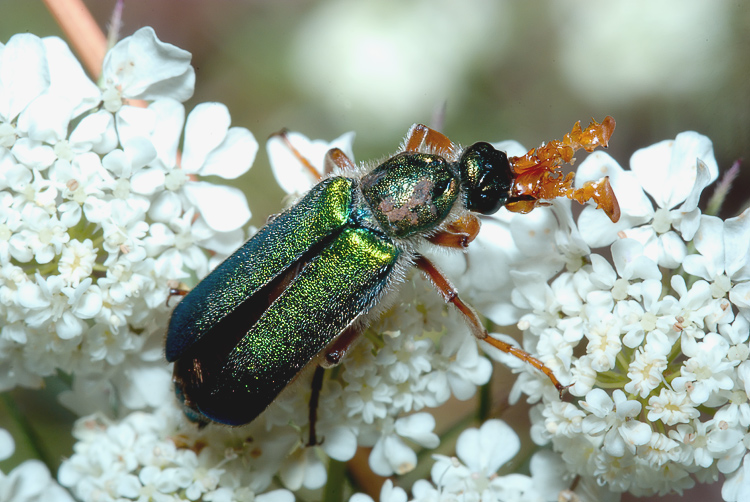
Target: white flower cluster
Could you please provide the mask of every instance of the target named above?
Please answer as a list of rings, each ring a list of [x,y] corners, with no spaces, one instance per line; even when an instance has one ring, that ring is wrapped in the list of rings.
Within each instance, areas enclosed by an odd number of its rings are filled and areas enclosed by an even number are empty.
[[[408,499],[406,492],[401,487],[395,487],[390,479],[385,481],[380,494],[380,502],[444,502],[463,500],[468,502],[491,501],[509,502],[575,500],[578,495],[568,489],[569,482],[563,480],[565,466],[560,457],[548,450],[539,451],[532,456],[529,463],[530,476],[519,474],[498,475],[497,471],[520,451],[520,439],[504,421],[493,419],[484,423],[479,429],[469,428],[462,432],[456,444],[456,458],[437,454],[431,470],[431,481],[417,480],[412,487],[413,499]],[[595,485],[585,486],[583,482],[579,488],[585,500],[604,502],[613,499]],[[363,494],[354,494],[348,502],[372,502],[372,498]]]
[[[215,502],[294,502],[294,496],[288,490],[275,490],[256,496],[267,487],[284,457],[290,436],[277,435],[264,441],[257,441],[246,435],[236,434],[233,429],[216,427],[199,430],[194,424],[187,422],[178,406],[166,405],[153,413],[133,412],[117,424],[100,415],[92,415],[77,421],[73,434],[79,441],[75,447],[75,454],[62,465],[58,477],[61,484],[70,488],[80,500],[112,501],[117,500],[152,500],[162,502],[184,500],[201,500]],[[261,428],[254,431],[258,438],[265,437]]]
[[[511,273],[514,282],[513,303],[524,312],[517,324],[524,332],[524,345],[569,385],[573,400],[561,400],[544,378],[523,365],[513,391],[515,399],[525,392],[530,402],[541,401],[532,412],[532,435],[539,444],[551,443],[574,473],[606,485],[611,491],[641,495],[683,491],[698,482],[715,482],[719,472],[729,476],[722,493],[726,501],[746,500],[750,492],[747,477],[737,470],[750,447],[750,372],[748,341],[750,313],[750,212],[725,220],[702,214],[697,206],[701,191],[719,175],[710,140],[692,131],[636,152],[626,172],[608,154],[592,153],[578,169],[578,182],[608,174],[624,212],[619,224],[610,224],[591,208],[585,208],[576,227],[565,224],[553,229],[556,252],[568,255],[567,266],[559,275],[520,269]],[[609,245],[614,265],[587,248]]]
[[[258,144],[247,129],[230,127],[229,111],[219,103],[199,104],[186,118],[183,102],[193,94],[194,76],[189,53],[158,40],[151,28],[144,28],[116,44],[106,55],[99,86],[90,81],[66,44],[56,36],[42,39],[30,34],[15,35],[0,50],[0,319],[0,391],[19,386],[40,387],[43,378],[60,370],[75,375],[74,391],[62,398],[78,414],[103,408],[93,395],[106,399],[115,391],[127,409],[159,404],[170,395],[169,373],[163,363],[162,344],[171,281],[208,273],[207,249],[224,257],[243,241],[242,227],[250,215],[244,195],[237,189],[215,186],[197,179],[200,175],[239,176],[252,165]],[[143,107],[133,106],[129,100],[146,100]],[[185,135],[179,162],[179,140]]]
[[[248,426],[234,429],[210,425],[201,429],[184,417],[174,398],[151,414],[136,411],[117,424],[98,415],[80,419],[73,433],[79,441],[71,458],[64,462],[58,480],[83,500],[137,499],[148,492],[155,500],[252,500],[256,494],[269,490],[265,495],[283,502],[291,500],[291,491],[319,489],[327,482],[327,459],[345,461],[352,459],[358,446],[373,446],[369,464],[373,471],[382,475],[405,474],[417,465],[417,457],[409,443],[428,448],[436,448],[440,439],[434,433],[435,419],[427,412],[403,414],[445,402],[452,393],[469,398],[480,383],[486,383],[491,371],[490,361],[478,355],[476,342],[462,329],[459,336],[444,338],[439,349],[431,340],[395,333],[383,337],[384,346],[373,356],[371,343],[364,342],[347,354],[339,379],[328,380],[322,389],[315,432],[320,445],[308,447],[309,425],[310,374],[282,393],[263,415]],[[417,327],[420,333],[425,328],[422,319],[405,320],[408,312],[425,311],[440,317],[446,308],[436,294],[435,307],[416,302],[417,297],[431,298],[434,295],[414,294],[414,299],[399,307],[405,321]],[[408,283],[407,288],[428,287],[423,281]],[[394,309],[383,323],[393,322],[398,313]],[[277,476],[284,489],[275,489],[273,481]]]

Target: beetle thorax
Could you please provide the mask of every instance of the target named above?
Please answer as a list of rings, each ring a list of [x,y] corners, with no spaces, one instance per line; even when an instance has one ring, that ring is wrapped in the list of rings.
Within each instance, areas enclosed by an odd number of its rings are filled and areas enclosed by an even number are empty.
[[[424,153],[405,152],[390,158],[362,178],[361,183],[361,191],[375,218],[386,233],[391,236],[401,238],[431,230],[440,225],[450,212],[459,195],[459,180],[443,157]]]

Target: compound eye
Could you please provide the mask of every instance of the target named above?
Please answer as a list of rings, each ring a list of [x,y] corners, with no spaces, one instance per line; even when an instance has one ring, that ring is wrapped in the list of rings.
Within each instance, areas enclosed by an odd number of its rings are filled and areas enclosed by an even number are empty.
[[[497,150],[488,143],[481,142],[470,146],[464,151],[459,162],[460,177],[464,196],[464,202],[467,209],[482,214],[493,214],[507,202],[514,182],[514,175],[505,152]]]

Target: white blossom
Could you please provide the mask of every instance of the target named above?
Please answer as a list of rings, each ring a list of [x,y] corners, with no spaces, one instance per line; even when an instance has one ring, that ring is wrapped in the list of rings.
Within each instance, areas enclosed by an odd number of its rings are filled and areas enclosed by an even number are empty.
[[[193,94],[194,76],[189,53],[158,40],[152,28],[145,28],[124,39],[108,52],[103,65],[102,89],[90,81],[64,42],[55,37],[41,39],[32,35],[17,35],[0,48],[0,127],[7,132],[0,147],[0,240],[2,316],[0,367],[4,368],[0,389],[9,389],[19,385],[40,386],[41,378],[62,371],[73,375],[73,389],[91,388],[75,385],[75,379],[99,381],[98,389],[117,389],[126,402],[139,408],[150,399],[130,399],[139,385],[137,375],[148,374],[165,383],[167,371],[160,356],[141,357],[138,351],[163,336],[169,282],[196,273],[204,276],[208,270],[207,249],[217,250],[214,242],[228,239],[196,217],[196,205],[186,199],[170,216],[177,238],[156,240],[151,236],[164,234],[153,215],[160,199],[167,192],[165,170],[181,171],[175,162],[165,166],[160,156],[168,131],[155,125],[172,123],[171,136],[180,137],[184,120],[181,102]],[[189,173],[237,176],[249,168],[258,147],[248,130],[227,127],[229,113],[223,113],[223,132],[214,121],[203,118],[203,134],[188,134],[183,147],[193,153],[208,135],[215,143],[203,156],[203,167]],[[201,208],[216,208],[215,200],[239,200],[240,206],[218,231],[235,230],[250,217],[244,198],[233,189],[213,188],[201,181],[213,195],[201,197]],[[135,99],[156,100],[143,110],[125,102]],[[66,403],[80,405],[79,412],[94,410],[70,394]],[[217,162],[226,166],[226,172],[216,168]],[[221,108],[217,103],[198,107]],[[186,160],[192,166],[195,153]]]
[[[613,225],[592,208],[585,208],[577,223],[582,236],[592,248],[610,245],[614,268],[595,253],[583,258],[592,264],[574,269],[582,288],[565,288],[565,305],[582,305],[572,309],[537,293],[534,302],[529,282],[520,286],[513,302],[529,310],[521,319],[525,343],[533,342],[542,355],[547,345],[568,355],[543,358],[544,363],[563,375],[569,363],[574,382],[570,394],[586,398],[579,401],[580,409],[530,384],[531,377],[519,378],[513,390],[543,401],[532,415],[532,438],[541,443],[549,441],[561,452],[569,470],[584,477],[590,476],[615,491],[641,495],[680,492],[696,482],[714,480],[716,471],[733,473],[739,466],[747,446],[738,446],[739,438],[748,433],[748,394],[744,386],[748,321],[742,297],[747,286],[748,225],[745,214],[725,221],[701,214],[696,204],[704,188],[717,178],[718,170],[708,138],[689,132],[635,153],[631,159],[631,171],[622,170],[614,159],[602,153],[591,154],[578,169],[577,180],[584,181],[608,174],[621,203],[622,219]],[[551,284],[572,279],[565,270]],[[590,452],[583,456],[570,454],[571,447]],[[535,373],[533,377],[546,384],[546,377]],[[585,353],[575,346],[585,342]],[[693,243],[697,252],[688,255]],[[645,195],[656,201],[656,209]]]

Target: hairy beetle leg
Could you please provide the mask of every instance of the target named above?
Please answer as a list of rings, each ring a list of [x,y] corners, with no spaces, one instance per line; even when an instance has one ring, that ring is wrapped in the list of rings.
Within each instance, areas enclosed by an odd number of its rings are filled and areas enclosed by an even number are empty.
[[[454,162],[458,160],[456,145],[449,139],[441,133],[421,124],[416,124],[408,131],[404,144],[404,151],[409,152],[424,152],[436,154]]]
[[[478,235],[481,225],[479,218],[471,213],[468,213],[450,224],[443,230],[427,238],[428,241],[439,246],[465,250],[468,246]]]
[[[352,325],[345,329],[325,350],[325,355],[321,364],[324,368],[330,368],[339,364],[352,344],[363,332],[363,326],[357,325]]]
[[[491,337],[483,325],[478,315],[474,309],[459,298],[457,291],[444,275],[424,256],[418,255],[415,259],[415,265],[423,271],[447,303],[451,303],[463,314],[472,333],[477,339],[484,341],[496,348],[521,360],[537,369],[546,375],[557,389],[561,396],[567,387],[561,384],[550,368],[529,353],[500,340]]]
[[[355,164],[351,160],[343,151],[338,148],[331,148],[326,154],[324,160],[324,171],[326,175],[332,173],[336,167],[337,168],[343,171],[348,171],[350,172],[356,168]]]
[[[319,442],[316,436],[315,426],[317,419],[317,412],[325,369],[338,365],[341,361],[351,345],[359,336],[363,330],[361,326],[357,325],[352,325],[345,329],[327,348],[323,359],[319,365],[315,370],[313,377],[311,388],[311,394],[309,402],[309,436],[307,446],[315,446],[321,444],[323,439]]]

